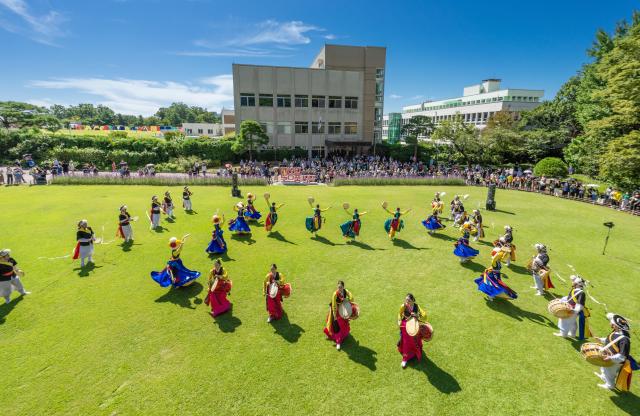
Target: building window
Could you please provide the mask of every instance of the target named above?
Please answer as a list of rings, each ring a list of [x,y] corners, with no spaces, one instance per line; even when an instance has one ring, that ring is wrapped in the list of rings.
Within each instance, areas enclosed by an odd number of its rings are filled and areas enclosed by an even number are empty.
[[[198,129],[198,134],[203,134],[203,129]]]
[[[355,122],[345,122],[344,125],[344,133],[347,135],[353,135],[358,134],[357,123]]]
[[[213,129],[208,129],[207,132],[209,134],[213,134]]]
[[[295,107],[300,108],[307,108],[308,106],[308,96],[304,95],[296,95],[295,98]]]
[[[324,134],[325,132],[325,123],[323,122],[312,122],[312,134]]]
[[[358,107],[358,97],[345,97],[345,108],[348,109],[357,109]]]
[[[243,107],[255,107],[256,102],[255,101],[255,96],[254,94],[246,93],[241,93],[240,96],[240,105]]]
[[[319,96],[315,95],[313,96],[312,97],[312,107],[315,108],[325,108],[325,96]]]
[[[296,121],[295,124],[295,133],[298,134],[307,134],[309,131],[308,122],[300,122]]]
[[[377,68],[376,71],[376,78],[383,78],[384,76],[384,68]]]
[[[330,96],[328,102],[328,107],[331,108],[342,108],[342,97],[336,96]]]
[[[291,107],[291,96],[289,95],[277,95],[277,107]]]
[[[289,122],[278,122],[277,125],[277,133],[280,134],[291,134],[291,123]]]
[[[192,129],[188,129],[186,130],[187,134],[192,134],[193,133]]]
[[[341,123],[339,122],[329,122],[328,125],[328,134],[336,135],[341,134]]]
[[[259,106],[264,107],[273,107],[273,95],[271,94],[259,94]]]

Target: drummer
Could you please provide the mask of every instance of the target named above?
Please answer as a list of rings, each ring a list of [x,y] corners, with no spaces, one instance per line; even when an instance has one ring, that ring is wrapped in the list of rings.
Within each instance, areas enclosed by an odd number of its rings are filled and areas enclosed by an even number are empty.
[[[498,240],[494,241],[494,246],[499,249],[503,248],[511,254],[505,258],[506,262],[505,265],[509,268],[511,261],[515,261],[516,258],[515,253],[516,246],[513,243],[513,231],[511,226],[505,224],[504,229],[505,233]]]
[[[336,349],[341,350],[341,344],[348,336],[350,332],[350,326],[348,318],[346,319],[339,313],[339,309],[343,302],[353,303],[353,297],[350,291],[346,290],[344,282],[341,279],[337,284],[337,289],[332,296],[331,302],[329,305],[330,308],[327,317],[324,330],[325,335],[336,343]]]
[[[440,197],[440,192],[436,192],[433,199],[431,204],[432,210],[438,211],[436,212],[441,215],[443,211],[443,203]]]
[[[167,215],[167,216],[171,218],[175,218],[173,214],[174,205],[169,191],[166,191],[164,195],[163,205],[164,211]]]
[[[192,211],[192,203],[191,199],[190,199],[193,194],[190,190],[188,186],[185,186],[182,193],[183,205],[184,210],[189,212]]]
[[[549,257],[547,253],[547,249],[545,245],[538,242],[535,246],[537,253],[533,259],[531,265],[531,270],[535,286],[533,287],[537,290],[536,295],[543,295],[545,291],[554,287],[554,286],[549,275],[549,269],[548,267]]]
[[[154,195],[152,198],[150,214],[151,228],[153,229],[157,229],[160,225],[161,204],[158,201],[158,197]]]
[[[94,247],[93,244],[95,240],[94,233],[91,227],[89,227],[86,218],[78,222],[76,237],[77,243],[73,257],[74,260],[80,258],[81,267],[85,267],[85,261],[93,264],[92,256],[94,251]]]
[[[0,251],[0,294],[5,300],[5,304],[9,304],[11,293],[15,290],[24,296],[31,293],[25,290],[20,280],[20,276],[23,275],[22,271],[17,268],[17,263],[14,258],[11,257],[11,249],[4,249]]]
[[[630,338],[630,326],[628,320],[621,316],[613,313],[607,313],[607,319],[609,319],[612,331],[606,338],[599,338],[600,341],[605,344],[601,351],[605,356],[603,360],[612,362],[612,366],[600,368],[600,373],[594,372],[603,382],[599,387],[611,390],[616,388],[622,391],[629,391],[631,384],[631,379],[632,371],[640,369],[637,362],[631,357],[630,352],[631,339]]]
[[[420,362],[423,353],[422,348],[422,340],[423,336],[420,332],[416,335],[412,336],[407,333],[406,325],[409,320],[414,318],[420,323],[424,323],[426,316],[426,312],[415,302],[415,298],[410,292],[406,297],[404,302],[399,309],[398,318],[398,323],[400,330],[400,338],[397,344],[397,348],[402,357],[401,368],[406,368],[407,362],[415,357]]]
[[[274,320],[282,319],[283,309],[282,305],[283,299],[283,295],[287,298],[290,291],[290,286],[285,283],[285,276],[278,271],[276,264],[272,264],[270,271],[267,275],[263,283],[263,296],[265,296],[266,302],[266,308],[269,315],[267,321],[268,323]],[[272,293],[272,289],[276,294]]]
[[[477,242],[480,238],[484,238],[485,236],[483,228],[483,219],[481,214],[479,210],[478,209],[474,209],[471,218],[477,230],[477,232],[473,239]]]
[[[215,317],[224,313],[225,313],[231,309],[232,305],[227,298],[232,287],[232,281],[229,279],[227,271],[223,267],[219,258],[214,263],[214,265],[209,274],[208,279],[208,294],[205,301],[211,308],[210,316]]]
[[[586,282],[579,276],[574,275],[570,277],[572,282],[572,287],[568,295],[561,299],[569,304],[573,311],[572,317],[564,318],[558,318],[558,324],[559,332],[553,334],[565,338],[577,336],[577,340],[583,340],[591,335],[588,324],[588,318],[590,315],[589,309],[585,307],[586,296],[585,289]]]
[[[130,223],[132,220],[125,204],[120,207],[120,213],[119,215],[117,236],[124,239],[125,244],[133,241],[133,233],[132,228]]]

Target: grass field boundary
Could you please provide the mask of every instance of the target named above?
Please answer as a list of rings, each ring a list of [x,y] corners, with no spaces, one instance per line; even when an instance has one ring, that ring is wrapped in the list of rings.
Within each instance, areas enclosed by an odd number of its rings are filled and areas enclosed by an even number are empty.
[[[369,178],[363,177],[365,178],[337,178],[333,181],[334,186],[465,186],[465,181],[461,178]]]

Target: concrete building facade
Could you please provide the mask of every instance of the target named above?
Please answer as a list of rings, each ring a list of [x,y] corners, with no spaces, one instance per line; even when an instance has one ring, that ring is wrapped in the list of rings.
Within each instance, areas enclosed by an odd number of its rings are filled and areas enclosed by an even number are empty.
[[[375,141],[382,138],[382,123],[386,50],[382,47],[365,47],[325,45],[309,68],[245,65],[233,64],[235,127],[237,132],[243,120],[255,120],[260,123],[270,139],[268,148],[302,148],[319,155],[334,151],[353,153],[369,152]]]
[[[235,132],[235,111],[232,109],[227,109],[223,108],[221,111],[221,122],[223,127],[223,131],[224,135]]]
[[[223,125],[218,123],[182,123],[182,130],[187,137],[199,137],[203,136],[208,137],[220,137],[224,135]]]
[[[521,112],[531,110],[540,105],[544,90],[501,88],[501,79],[487,79],[476,85],[465,87],[461,97],[435,101],[426,101],[419,104],[403,107],[402,120],[403,125],[411,118],[418,115],[431,117],[437,126],[444,120],[451,120],[458,114],[462,116],[464,122],[472,124],[481,129],[485,127],[489,118],[497,112],[504,111],[511,113],[514,119],[519,119]]]

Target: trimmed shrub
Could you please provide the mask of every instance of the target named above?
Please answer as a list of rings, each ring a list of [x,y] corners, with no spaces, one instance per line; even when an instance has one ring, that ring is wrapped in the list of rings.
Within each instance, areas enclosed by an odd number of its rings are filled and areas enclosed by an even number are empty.
[[[533,171],[535,176],[542,176],[560,179],[566,178],[568,175],[568,168],[566,164],[561,159],[553,157],[548,157],[539,161],[534,167]]]
[[[334,186],[465,186],[465,181],[460,178],[398,178],[390,177],[386,178],[382,177],[378,178],[359,177],[350,178],[346,177],[344,178],[337,178],[333,181]]]

